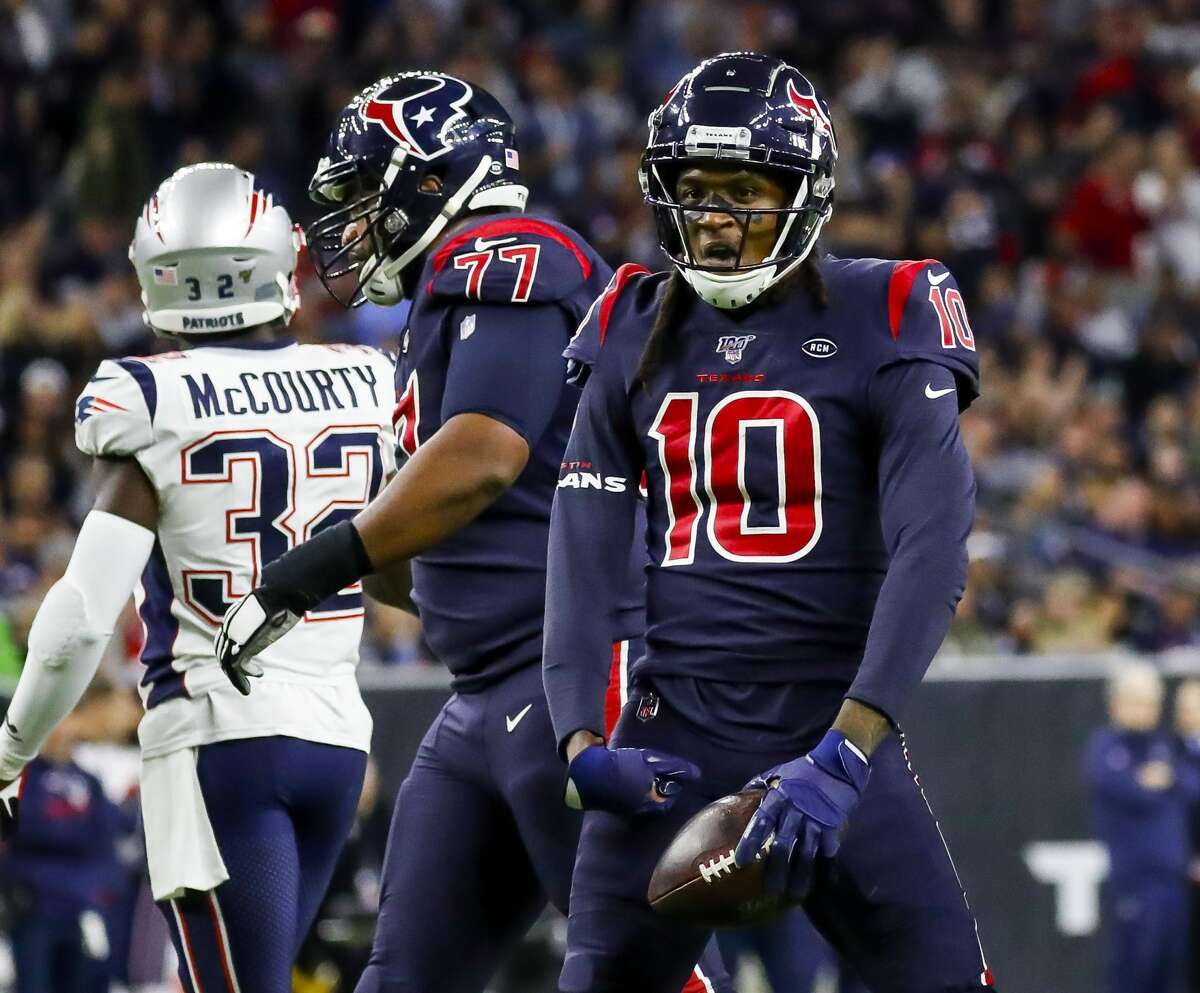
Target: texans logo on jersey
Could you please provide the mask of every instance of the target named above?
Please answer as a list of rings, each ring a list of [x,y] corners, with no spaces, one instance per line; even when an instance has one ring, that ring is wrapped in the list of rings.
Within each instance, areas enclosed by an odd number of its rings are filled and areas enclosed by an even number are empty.
[[[389,100],[377,94],[360,106],[360,113],[364,121],[382,127],[389,136],[413,155],[423,160],[432,160],[450,150],[443,137],[450,124],[466,115],[462,108],[472,97],[473,91],[470,86],[454,78],[430,75],[422,78],[429,84],[418,92],[398,100]]]

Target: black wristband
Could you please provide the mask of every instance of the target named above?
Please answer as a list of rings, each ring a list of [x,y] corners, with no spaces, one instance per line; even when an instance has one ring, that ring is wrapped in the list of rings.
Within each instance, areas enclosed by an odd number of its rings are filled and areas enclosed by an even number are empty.
[[[297,614],[302,614],[374,570],[360,536],[350,520],[345,520],[322,531],[314,537],[290,550],[266,566],[263,570],[260,589],[271,600]]]

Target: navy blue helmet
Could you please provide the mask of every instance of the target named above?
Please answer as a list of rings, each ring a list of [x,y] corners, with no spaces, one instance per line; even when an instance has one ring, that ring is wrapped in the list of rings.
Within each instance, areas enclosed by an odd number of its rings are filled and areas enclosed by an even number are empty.
[[[309,187],[310,198],[331,209],[311,225],[306,233],[316,269],[328,291],[344,306],[356,306],[368,299],[389,306],[412,294],[425,252],[448,223],[462,213],[487,209],[523,210],[529,191],[521,184],[514,123],[502,105],[481,87],[435,71],[413,71],[386,77],[365,88],[341,112]]]
[[[643,192],[655,215],[661,247],[698,294],[712,305],[725,308],[744,306],[796,268],[812,249],[821,228],[832,213],[837,141],[827,104],[803,73],[778,58],[748,52],[722,54],[704,61],[684,76],[649,117],[649,138],[639,173]],[[686,214],[706,204],[683,204],[676,198],[675,180],[685,166],[711,165],[713,161],[764,170],[788,189],[791,199],[780,209],[739,209],[721,200],[719,213],[728,213],[742,228],[741,246],[734,267],[717,269],[700,264],[689,247],[685,226]],[[778,235],[769,257],[753,265],[740,264],[750,221],[763,214],[775,215]]]

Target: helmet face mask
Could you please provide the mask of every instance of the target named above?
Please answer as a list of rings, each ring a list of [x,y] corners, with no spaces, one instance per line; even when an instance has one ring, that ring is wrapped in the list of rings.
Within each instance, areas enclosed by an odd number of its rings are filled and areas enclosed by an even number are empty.
[[[499,103],[483,90],[440,72],[413,72],[387,77],[366,88],[342,112],[309,188],[311,199],[330,209],[307,229],[315,266],[327,290],[343,306],[354,307],[368,300],[389,306],[412,294],[424,254],[448,223],[466,211],[495,207],[523,210],[528,191],[520,182],[513,123]]]
[[[826,105],[806,78],[782,61],[753,53],[720,55],[697,66],[674,87],[660,108],[650,115],[650,138],[639,173],[644,196],[654,213],[661,247],[686,280],[706,302],[721,308],[743,307],[791,272],[810,254],[821,228],[832,213],[836,141]],[[675,178],[686,168],[731,169],[769,177],[790,191],[782,204],[766,208],[729,203],[726,199],[700,204],[682,202],[675,192]],[[689,228],[695,229],[697,206],[712,206],[705,213],[728,215],[742,231],[733,264],[712,264],[697,255]],[[769,215],[774,217],[775,242],[761,259],[751,259],[746,251],[750,230]]]

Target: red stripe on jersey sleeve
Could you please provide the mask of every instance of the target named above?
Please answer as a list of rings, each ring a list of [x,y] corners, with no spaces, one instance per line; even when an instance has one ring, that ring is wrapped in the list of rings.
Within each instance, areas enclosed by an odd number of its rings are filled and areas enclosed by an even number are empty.
[[[604,294],[598,317],[599,325],[599,343],[603,346],[613,307],[624,286],[636,275],[649,273],[648,269],[635,263],[625,263],[618,268]]]
[[[917,261],[903,261],[896,263],[893,269],[888,288],[888,305],[890,329],[893,339],[898,339],[903,313],[914,282],[926,266],[939,265],[939,261],[935,259],[925,259]]]
[[[584,252],[568,237],[552,225],[532,218],[513,218],[484,224],[456,236],[439,249],[433,259],[433,272],[440,272],[455,251],[476,238],[498,237],[508,235],[531,235],[543,237],[557,242],[573,254],[580,266],[584,279],[590,276],[591,264]]]

